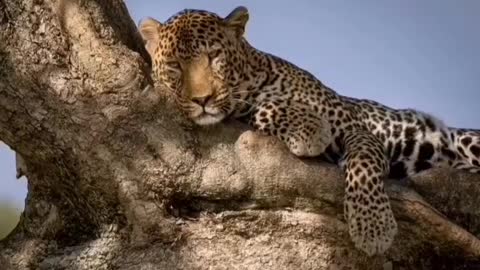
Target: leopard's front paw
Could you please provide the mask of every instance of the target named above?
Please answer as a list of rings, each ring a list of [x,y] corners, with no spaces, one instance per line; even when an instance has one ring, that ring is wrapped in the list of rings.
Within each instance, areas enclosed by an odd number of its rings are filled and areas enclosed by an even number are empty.
[[[290,151],[290,152],[299,157],[310,157],[317,156],[324,152],[328,144],[324,144],[320,141],[319,141],[313,143],[306,141],[300,138],[296,138],[292,137],[293,138],[289,138],[287,145]]]
[[[287,145],[291,153],[299,157],[311,157],[318,156],[325,152],[326,148],[331,144],[333,140],[333,136],[331,133],[330,124],[326,121],[322,121],[322,123],[317,126],[311,126],[306,123],[294,132],[292,132],[291,136],[288,138]]]
[[[388,202],[382,205],[373,206],[360,203],[361,200],[353,201],[347,201],[345,203],[346,216],[349,228],[349,233],[355,247],[363,251],[370,256],[383,254],[391,246],[397,231],[397,224],[394,217]]]

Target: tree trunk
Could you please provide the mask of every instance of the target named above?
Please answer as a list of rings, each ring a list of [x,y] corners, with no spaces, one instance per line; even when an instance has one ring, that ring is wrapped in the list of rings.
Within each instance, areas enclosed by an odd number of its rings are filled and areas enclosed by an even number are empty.
[[[449,268],[479,265],[480,251],[480,197],[479,176],[444,170],[435,170],[406,182],[388,182],[387,187],[399,225],[399,232],[392,248],[383,256],[368,258],[351,245],[342,212],[343,188],[342,174],[337,168],[312,159],[297,159],[275,138],[258,135],[235,121],[207,129],[193,125],[181,116],[160,87],[154,87],[149,74],[149,58],[123,2],[119,0],[0,0],[0,139],[17,152],[23,162],[18,172],[28,177],[28,192],[25,209],[15,230],[0,243],[0,269],[342,269],[408,269]]]

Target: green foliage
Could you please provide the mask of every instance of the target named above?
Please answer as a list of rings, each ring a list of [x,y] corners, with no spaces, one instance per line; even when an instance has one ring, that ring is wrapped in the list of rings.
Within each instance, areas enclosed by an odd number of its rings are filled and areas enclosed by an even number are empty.
[[[14,229],[18,222],[21,211],[18,209],[9,204],[4,202],[0,202],[0,239],[2,239],[6,236]]]

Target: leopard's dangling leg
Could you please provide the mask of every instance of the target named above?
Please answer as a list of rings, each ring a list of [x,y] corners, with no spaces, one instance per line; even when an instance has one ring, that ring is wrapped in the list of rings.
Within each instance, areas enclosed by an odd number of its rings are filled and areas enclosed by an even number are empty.
[[[345,134],[344,141],[345,153],[343,161],[346,179],[346,191],[344,205],[344,214],[348,224],[350,236],[356,247],[364,251],[369,255],[382,254],[390,247],[397,232],[397,225],[391,209],[389,199],[384,189],[383,179],[389,174],[389,162],[382,143],[372,134],[367,131],[362,130],[358,131],[354,130]]]

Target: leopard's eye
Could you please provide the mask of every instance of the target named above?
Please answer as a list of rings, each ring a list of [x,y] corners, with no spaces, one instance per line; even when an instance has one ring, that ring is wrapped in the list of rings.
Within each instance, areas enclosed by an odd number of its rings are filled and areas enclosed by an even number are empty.
[[[209,62],[211,63],[214,59],[215,59],[221,54],[221,50],[219,49],[215,49],[217,50],[213,50],[208,53]]]
[[[182,67],[179,62],[175,61],[168,61],[170,62],[165,62],[165,67],[166,65],[167,69],[180,72],[182,69]]]

